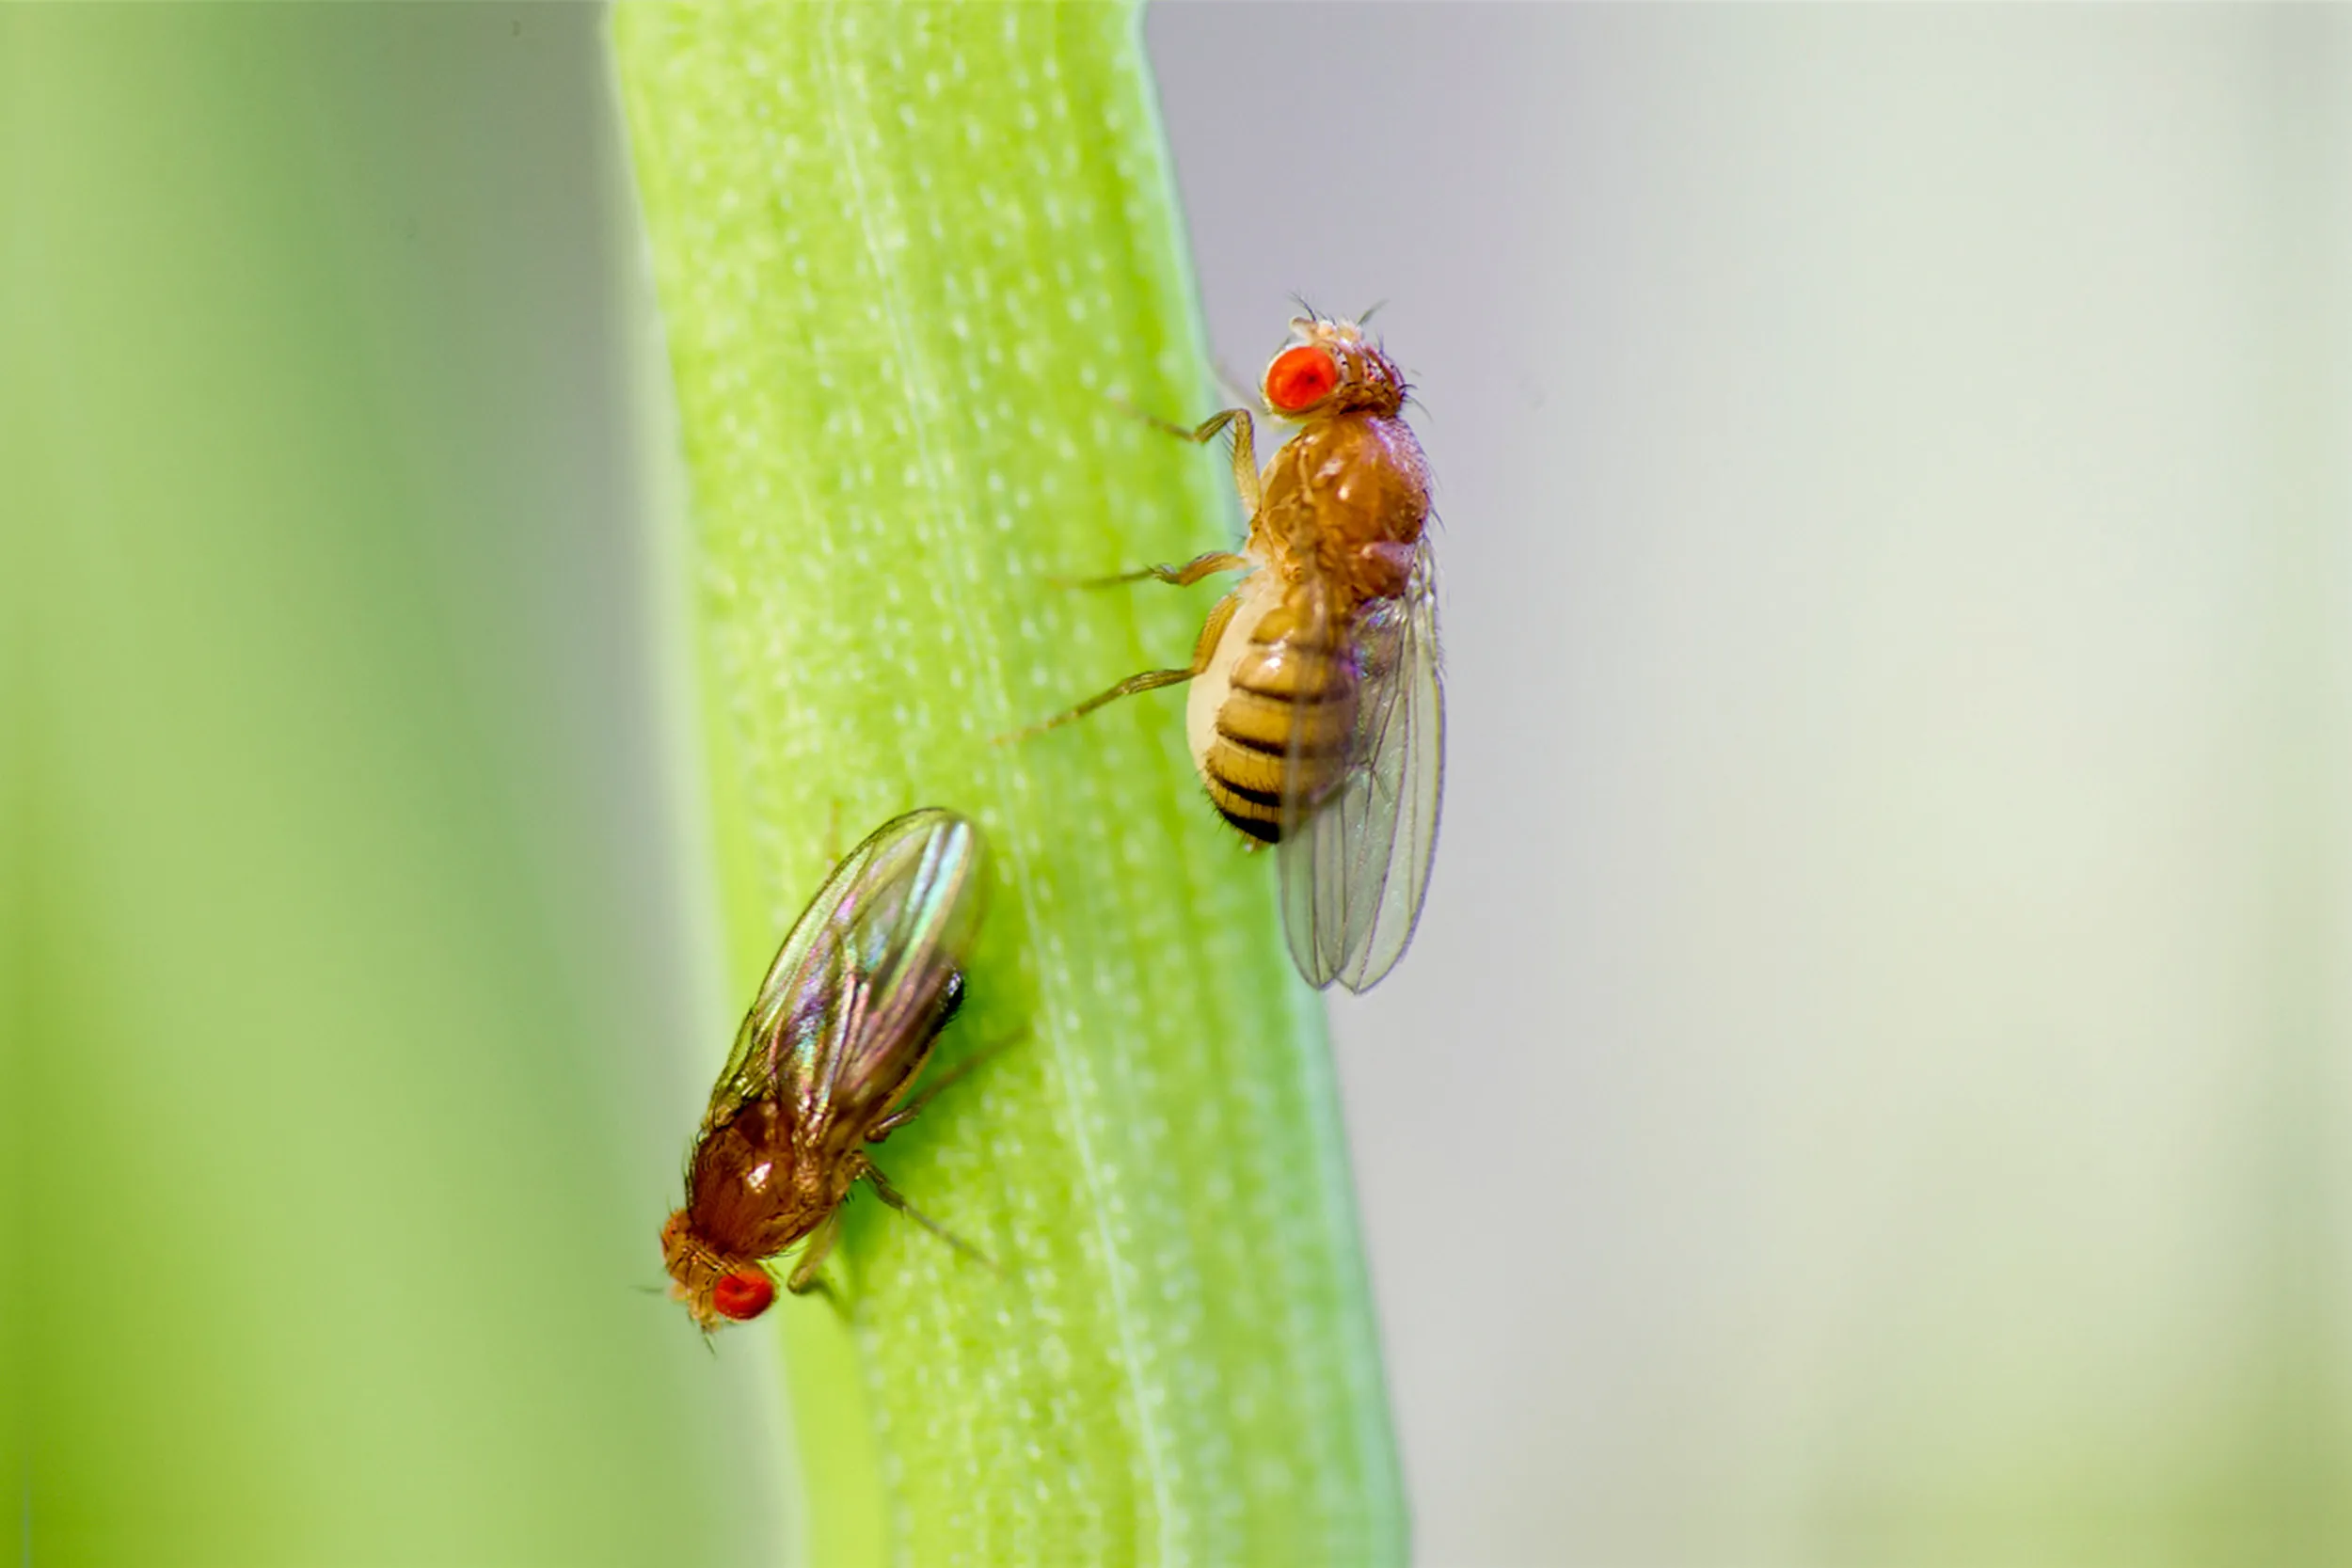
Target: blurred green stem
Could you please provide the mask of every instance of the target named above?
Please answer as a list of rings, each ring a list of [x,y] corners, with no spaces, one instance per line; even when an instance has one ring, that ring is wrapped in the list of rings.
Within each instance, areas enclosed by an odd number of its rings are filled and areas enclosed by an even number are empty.
[[[810,1561],[1381,1562],[1403,1556],[1404,1518],[1318,1000],[1289,971],[1265,858],[1248,854],[1201,800],[1182,746],[1181,692],[1138,699],[1039,740],[1006,747],[990,739],[1187,648],[1212,591],[1060,592],[1048,579],[1189,555],[1232,536],[1216,461],[1150,430],[1121,404],[1191,417],[1208,394],[1188,274],[1132,6],[791,6],[759,8],[622,8],[614,32],[691,485],[701,664],[733,973],[743,994],[823,869],[829,820],[847,843],[895,811],[938,802],[976,816],[996,851],[995,901],[947,1057],[984,1042],[1020,1040],[889,1145],[889,1174],[913,1200],[1002,1260],[993,1275],[871,1204],[853,1204],[841,1263],[846,1310],[802,1301],[781,1310]]]

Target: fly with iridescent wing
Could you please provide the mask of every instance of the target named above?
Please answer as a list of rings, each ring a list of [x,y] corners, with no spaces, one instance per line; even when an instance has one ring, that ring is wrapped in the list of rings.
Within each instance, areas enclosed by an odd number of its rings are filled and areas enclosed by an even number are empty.
[[[686,1203],[668,1219],[660,1235],[673,1294],[706,1332],[764,1313],[776,1292],[767,1260],[805,1241],[785,1282],[795,1293],[811,1289],[836,1234],[841,1207],[861,1179],[887,1204],[939,1230],[899,1196],[865,1150],[905,1123],[956,1074],[946,1074],[918,1095],[914,1083],[964,994],[962,970],[982,912],[983,849],[976,827],[952,812],[927,807],[887,822],[842,860],[783,942],[741,1025],[689,1157]]]

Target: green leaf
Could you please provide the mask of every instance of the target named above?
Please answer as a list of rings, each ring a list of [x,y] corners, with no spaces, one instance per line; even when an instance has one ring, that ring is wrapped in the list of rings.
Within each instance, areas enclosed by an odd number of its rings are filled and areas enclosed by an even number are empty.
[[[1365,1563],[1402,1557],[1403,1512],[1318,999],[1290,971],[1266,856],[1250,854],[1201,797],[1184,747],[1181,691],[1140,697],[1036,740],[993,739],[1140,669],[1183,664],[1214,591],[1063,589],[1054,582],[1228,544],[1238,524],[1217,457],[1152,431],[1132,410],[1197,418],[1210,393],[1178,220],[1131,6],[790,6],[757,8],[622,8],[614,33],[691,483],[701,661],[733,972],[742,996],[836,850],[896,811],[943,803],[978,819],[995,854],[994,904],[945,1055],[1015,1041],[882,1150],[894,1184],[999,1262],[984,1269],[866,1199],[852,1202],[838,1274],[846,1307],[796,1300],[780,1310],[812,1560]]]
[[[626,304],[610,222],[625,207],[603,16],[581,7],[87,8],[0,7],[0,1146],[13,1139],[0,1364],[0,1537],[8,1561],[58,1565],[660,1564],[773,1560],[776,1516],[755,1413],[653,1287],[679,1130],[648,1109],[694,1092],[663,1045],[686,1037],[691,952],[676,920],[684,852],[657,789],[632,483],[615,351]]]

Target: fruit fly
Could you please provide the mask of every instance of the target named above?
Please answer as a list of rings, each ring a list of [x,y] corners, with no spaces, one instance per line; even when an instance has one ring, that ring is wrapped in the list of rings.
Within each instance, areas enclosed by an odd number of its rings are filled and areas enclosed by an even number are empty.
[[[744,1020],[693,1144],[687,1169],[687,1202],[665,1222],[660,1238],[674,1294],[706,1332],[761,1315],[776,1294],[766,1261],[804,1238],[807,1243],[784,1282],[794,1293],[810,1290],[836,1233],[840,1208],[862,1178],[886,1204],[947,1236],[906,1203],[864,1151],[912,1118],[956,1073],[910,1097],[917,1076],[963,995],[962,968],[981,911],[982,847],[975,826],[949,811],[926,807],[885,823],[840,862],[784,941]]]
[[[1249,520],[1245,546],[1102,580],[1190,584],[1224,571],[1246,574],[1208,615],[1189,667],[1141,673],[1034,728],[1051,729],[1123,696],[1191,681],[1186,723],[1193,759],[1214,805],[1232,826],[1257,842],[1278,843],[1287,940],[1295,964],[1310,983],[1364,991],[1390,972],[1408,942],[1422,905],[1437,832],[1442,772],[1442,701],[1436,626],[1434,564],[1425,534],[1431,483],[1421,446],[1401,416],[1408,388],[1395,363],[1352,322],[1303,317],[1292,321],[1293,340],[1271,359],[1260,385],[1265,411],[1300,428],[1260,469],[1250,410],[1229,407],[1195,428],[1162,427],[1204,445],[1231,428],[1234,483]]]

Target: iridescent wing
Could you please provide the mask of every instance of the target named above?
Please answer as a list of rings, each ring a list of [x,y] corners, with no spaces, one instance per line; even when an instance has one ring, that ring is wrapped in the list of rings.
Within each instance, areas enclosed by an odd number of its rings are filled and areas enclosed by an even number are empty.
[[[841,861],[787,937],[746,1015],[706,1116],[705,1131],[729,1123],[749,1101],[775,1101],[803,1144],[822,1139],[848,1146],[906,1090],[961,990],[961,971],[977,927],[981,906],[982,847],[975,826],[952,812],[926,807],[885,823]]]
[[[1345,641],[1359,675],[1357,706],[1342,773],[1316,796],[1286,787],[1280,861],[1286,935],[1296,967],[1317,988],[1336,980],[1351,991],[1366,990],[1390,972],[1408,942],[1422,907],[1438,829],[1442,780],[1442,691],[1438,661],[1434,557],[1423,540],[1403,594],[1364,603]],[[1295,754],[1290,759],[1290,779],[1309,778],[1315,770]]]

